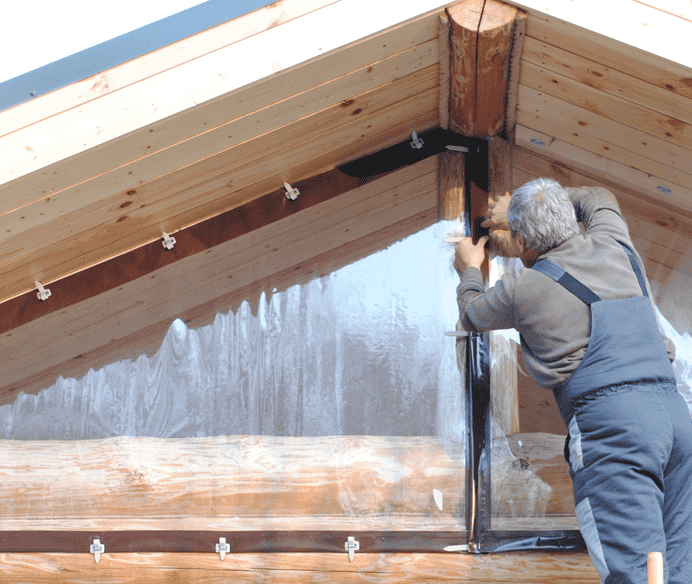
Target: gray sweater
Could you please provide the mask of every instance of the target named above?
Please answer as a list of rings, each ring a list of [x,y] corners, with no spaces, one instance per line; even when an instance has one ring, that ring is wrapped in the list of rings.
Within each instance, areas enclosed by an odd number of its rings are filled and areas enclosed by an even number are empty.
[[[563,386],[580,363],[589,341],[590,331],[590,309],[582,301],[545,275],[530,269],[506,273],[491,289],[485,291],[480,270],[469,268],[462,273],[457,295],[463,329],[474,332],[513,328],[519,330],[524,362],[531,375],[539,385],[552,390]],[[643,264],[630,239],[628,228],[615,198],[607,189],[596,187],[567,188],[578,219],[583,223],[586,233],[577,235],[542,255],[537,259],[549,259],[581,282],[605,301],[643,295],[627,256],[618,242],[622,242],[632,249],[643,271]],[[671,362],[674,358],[674,344],[662,334]]]

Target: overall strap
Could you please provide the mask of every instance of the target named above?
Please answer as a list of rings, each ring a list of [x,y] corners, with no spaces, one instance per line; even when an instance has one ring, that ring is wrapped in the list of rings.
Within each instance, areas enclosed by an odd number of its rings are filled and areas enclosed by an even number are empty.
[[[548,260],[541,260],[532,266],[533,269],[551,278],[585,303],[591,305],[592,303],[601,301],[601,298],[564,270]]]
[[[627,254],[634,272],[637,278],[643,294],[646,297],[648,297],[648,292],[645,283],[644,277],[639,265],[633,253],[626,245],[621,242],[619,242],[626,254]]]

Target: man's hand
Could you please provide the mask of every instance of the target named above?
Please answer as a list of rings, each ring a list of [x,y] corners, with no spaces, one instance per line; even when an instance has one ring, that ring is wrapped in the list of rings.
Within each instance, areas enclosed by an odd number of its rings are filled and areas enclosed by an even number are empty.
[[[454,265],[456,269],[460,274],[466,269],[470,267],[474,267],[480,270],[485,258],[485,251],[484,247],[488,239],[488,236],[482,236],[475,246],[471,237],[463,238],[455,247],[455,256]]]
[[[509,230],[507,215],[508,208],[511,197],[508,192],[504,195],[499,197],[495,200],[490,200],[488,204],[488,209],[485,215],[488,218],[481,223],[481,227],[490,228],[491,233],[496,230]]]

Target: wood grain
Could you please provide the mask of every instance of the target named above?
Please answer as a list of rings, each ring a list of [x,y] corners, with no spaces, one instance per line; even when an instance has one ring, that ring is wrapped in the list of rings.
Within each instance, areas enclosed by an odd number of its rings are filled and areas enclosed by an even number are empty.
[[[440,154],[439,179],[439,207],[438,218],[451,221],[458,220],[464,211],[465,160],[463,152],[447,151]]]
[[[621,124],[629,126],[666,141],[671,142],[688,150],[692,149],[692,126],[676,117],[671,117],[623,98],[604,91],[571,78],[525,61],[522,66],[522,83],[526,86]],[[686,110],[692,109],[692,100],[688,100]],[[692,116],[687,114],[688,119]]]
[[[494,137],[504,129],[509,75],[510,53],[512,48],[514,24],[518,9],[510,5],[496,0],[485,0],[482,17],[478,28],[477,47],[476,108],[475,137]]]
[[[684,147],[623,124],[523,85],[519,85],[518,124],[537,130],[567,142],[574,135],[594,138],[603,143],[611,143],[623,149],[628,150],[642,157],[649,159],[663,167],[659,174],[664,172],[668,166],[685,173],[689,172],[689,150]],[[561,132],[564,127],[566,133]]]
[[[446,9],[450,22],[450,49],[451,53],[450,86],[450,129],[467,136],[475,136],[477,64],[477,46],[478,30],[485,0],[468,0]]]
[[[330,123],[328,114],[307,117],[298,127],[286,127],[277,133],[266,135],[203,161],[198,165],[184,168],[161,179],[121,193],[103,201],[64,215],[58,223],[60,227],[48,233],[38,226],[7,242],[6,254],[2,254],[4,278],[1,297],[8,298],[31,289],[26,283],[35,281],[49,282],[158,239],[163,231],[171,233],[240,205],[276,188],[286,182],[294,182],[330,169],[338,164],[398,142],[410,135],[411,127],[427,130],[438,123],[439,89],[431,89],[385,107],[390,100],[376,94],[362,98],[364,107],[370,99],[375,103],[373,113],[355,117],[339,104],[330,109],[335,116]],[[434,66],[429,73],[413,74],[416,79],[404,78],[411,88],[419,87],[427,80],[437,83],[437,72]],[[398,84],[389,84],[383,92],[397,92]],[[302,136],[297,143],[291,143],[294,135]],[[50,258],[60,257],[60,263]]]
[[[478,584],[505,584],[510,581],[519,584],[594,584],[599,581],[598,574],[586,553],[513,552],[490,554],[356,554],[353,562],[344,554],[281,554],[275,553],[227,555],[223,563],[216,554],[104,554],[98,566],[89,554],[0,554],[0,567],[4,581],[10,584],[23,584],[27,582],[80,583],[107,581],[113,584],[128,583],[134,580],[154,583],[193,582],[200,584],[220,584],[232,581],[241,584],[271,583],[284,584],[299,582],[322,584],[335,582],[361,584],[439,582]]]
[[[692,104],[689,96],[682,95],[665,86],[645,81],[602,63],[604,56],[593,55],[589,58],[565,49],[573,47],[562,47],[548,44],[538,39],[527,37],[524,44],[523,61],[564,76],[574,81],[588,86],[687,123],[692,123]]]

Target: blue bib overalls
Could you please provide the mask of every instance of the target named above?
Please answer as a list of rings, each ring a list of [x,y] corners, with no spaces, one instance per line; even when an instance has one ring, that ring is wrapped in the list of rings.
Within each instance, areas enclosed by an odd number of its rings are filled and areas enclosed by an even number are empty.
[[[590,340],[584,357],[565,385],[554,391],[559,409],[569,431],[565,451],[573,483],[577,519],[591,557],[603,583],[645,583],[647,579],[647,552],[659,551],[664,555],[667,584],[692,584],[692,419],[686,403],[677,390],[675,377],[656,323],[642,272],[632,252],[621,244],[639,281],[644,296],[605,301],[549,260],[541,260],[532,267],[556,281],[590,306],[591,316]]]

